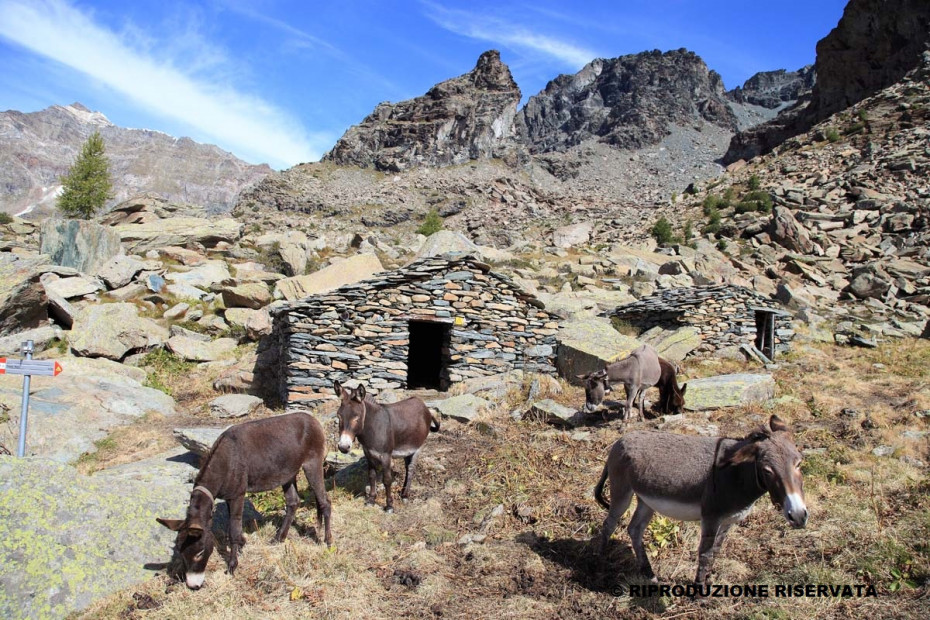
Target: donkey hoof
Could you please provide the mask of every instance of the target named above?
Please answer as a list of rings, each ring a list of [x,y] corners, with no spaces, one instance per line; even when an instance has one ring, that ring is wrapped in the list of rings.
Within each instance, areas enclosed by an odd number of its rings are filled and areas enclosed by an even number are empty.
[[[394,513],[394,510],[392,506],[386,506],[384,509],[385,513],[392,514]]]

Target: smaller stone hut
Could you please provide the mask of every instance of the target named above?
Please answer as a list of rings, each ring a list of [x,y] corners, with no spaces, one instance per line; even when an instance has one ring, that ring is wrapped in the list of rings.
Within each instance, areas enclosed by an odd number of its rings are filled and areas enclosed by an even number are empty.
[[[658,327],[672,330],[688,326],[697,329],[703,341],[694,353],[711,353],[721,348],[745,345],[751,345],[771,359],[778,353],[786,351],[794,334],[789,313],[777,307],[777,303],[745,287],[724,284],[666,289],[632,303],[626,304],[609,313],[611,317],[627,322],[643,331]]]
[[[551,374],[555,372],[554,361],[558,320],[545,311],[542,303],[505,276],[491,271],[489,266],[468,255],[448,255],[423,259],[397,270],[273,309],[273,332],[263,345],[266,367],[282,402],[311,401],[332,395],[332,381],[360,380],[372,389],[415,388],[446,390],[453,384],[469,378],[495,374],[514,369]]]

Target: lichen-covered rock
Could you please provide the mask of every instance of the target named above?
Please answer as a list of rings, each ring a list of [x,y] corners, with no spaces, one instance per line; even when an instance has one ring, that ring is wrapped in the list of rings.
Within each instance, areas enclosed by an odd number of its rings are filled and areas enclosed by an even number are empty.
[[[200,456],[205,456],[209,451],[219,436],[226,428],[175,428],[172,432],[173,435],[184,448]]]
[[[255,396],[244,394],[228,394],[213,399],[210,403],[210,415],[214,418],[230,418],[243,417],[254,413],[262,404],[262,400]]]
[[[585,374],[603,368],[609,363],[627,356],[635,349],[643,344],[638,340],[619,333],[607,320],[593,318],[584,320],[575,320],[564,325],[557,335],[559,345],[556,363],[559,374],[570,381],[577,382],[576,375]]]
[[[755,402],[760,403],[775,397],[775,381],[772,375],[766,374],[756,374],[740,373],[738,374],[722,375],[687,381],[687,395],[685,408],[692,411],[699,411],[738,406]]]
[[[183,336],[173,336],[167,340],[167,346],[171,351],[185,360],[199,362],[215,361],[235,350],[238,345],[237,340],[230,338],[220,338],[207,342]]]
[[[562,405],[550,399],[546,399],[534,403],[525,413],[523,418],[543,421],[547,423],[559,426],[572,427],[578,426],[581,422],[581,417],[578,410]]]
[[[437,401],[431,401],[428,405],[441,413],[443,417],[447,417],[460,422],[466,423],[470,422],[476,418],[480,412],[490,406],[492,402],[472,394],[464,394],[446,399]]]
[[[181,517],[191,487],[172,479],[162,480],[156,477],[145,481],[122,479],[116,484],[106,476],[83,476],[70,467],[33,458],[22,459],[0,456],[0,616],[7,618],[62,618],[119,589],[151,578],[155,573],[145,565],[169,562],[175,534],[155,521],[158,516]]]
[[[89,357],[102,357],[119,361],[130,351],[147,349],[159,346],[168,339],[168,330],[153,321],[138,316],[138,307],[131,303],[114,303],[88,306],[79,311],[75,317],[69,340],[73,352],[78,355]]]
[[[123,244],[133,253],[143,253],[151,249],[156,249],[166,246],[183,246],[192,242],[200,243],[206,247],[214,247],[220,242],[234,243],[239,238],[243,224],[232,218],[210,219],[194,217],[175,216],[167,219],[158,219],[141,223],[116,225],[113,229],[120,237]]]
[[[42,224],[40,236],[40,252],[50,255],[52,264],[74,268],[81,272],[92,273],[122,251],[119,235],[111,229],[94,222],[79,220],[70,220],[48,219]]]
[[[272,332],[272,324],[270,314],[266,308],[255,310],[247,308],[227,308],[224,313],[224,317],[231,327],[235,328],[239,327],[244,329],[249,340],[256,341]]]
[[[700,330],[695,327],[686,326],[675,330],[662,330],[651,338],[643,335],[642,339],[651,345],[661,357],[669,361],[680,362],[689,354],[700,346],[703,340]]]

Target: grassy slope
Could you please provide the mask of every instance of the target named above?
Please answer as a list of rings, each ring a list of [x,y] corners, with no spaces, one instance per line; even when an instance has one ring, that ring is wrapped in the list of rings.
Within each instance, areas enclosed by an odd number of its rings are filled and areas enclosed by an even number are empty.
[[[901,438],[904,430],[927,430],[930,420],[914,414],[930,408],[930,343],[923,341],[894,342],[874,351],[801,344],[776,373],[782,399],[774,411],[795,425],[798,446],[808,451],[804,465],[807,500],[812,514],[807,530],[793,531],[764,497],[746,521],[732,533],[716,563],[716,582],[733,584],[868,583],[877,587],[878,599],[721,599],[699,602],[677,599],[615,597],[614,587],[638,582],[624,526],[619,527],[605,564],[595,562],[590,541],[606,515],[590,496],[609,447],[622,430],[617,420],[595,421],[580,437],[535,423],[511,421],[507,413],[523,399],[516,391],[483,418],[497,433],[489,435],[484,425],[463,426],[447,420],[441,433],[429,437],[414,487],[414,498],[391,515],[364,505],[360,496],[341,487],[332,492],[335,545],[330,550],[313,542],[313,510],[301,507],[296,528],[284,545],[270,543],[284,510],[280,492],[252,496],[253,503],[270,518],[249,536],[235,579],[225,574],[221,556],[212,558],[205,588],[194,592],[162,575],[135,589],[120,592],[88,609],[83,617],[105,618],[492,617],[534,618],[669,617],[796,618],[925,617],[930,566],[930,485],[925,472],[897,458],[906,455],[930,462],[928,441]],[[688,584],[695,571],[698,525],[655,519],[648,534],[656,572],[665,583]],[[724,435],[739,436],[771,413],[756,407],[690,415],[696,425],[717,424]],[[732,361],[686,365],[685,374],[693,377],[731,370]],[[583,397],[575,387],[555,397],[576,405]],[[893,457],[874,457],[872,449],[885,444],[897,447]],[[481,543],[459,544],[462,535],[481,532],[488,537]],[[499,504],[504,513],[488,517]],[[655,420],[632,425],[655,426]]]

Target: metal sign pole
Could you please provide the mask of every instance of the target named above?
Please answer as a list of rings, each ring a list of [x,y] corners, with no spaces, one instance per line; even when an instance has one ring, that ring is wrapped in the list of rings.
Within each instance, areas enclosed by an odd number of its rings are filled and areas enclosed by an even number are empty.
[[[18,447],[17,456],[21,458],[25,455],[25,447],[28,415],[29,395],[31,378],[31,374],[24,374],[20,433]],[[34,347],[32,340],[28,340],[22,344],[22,351],[26,360],[31,360]]]

